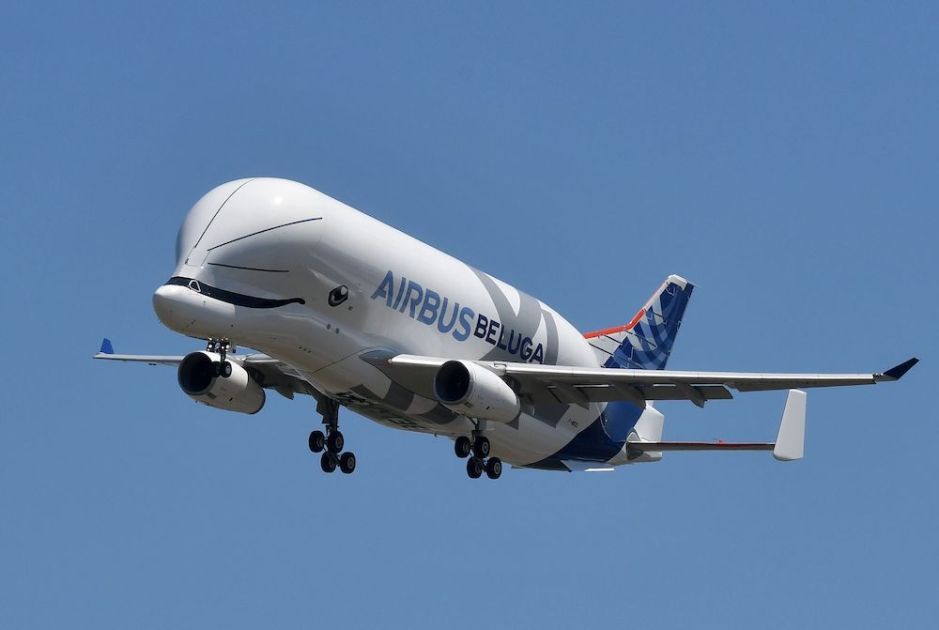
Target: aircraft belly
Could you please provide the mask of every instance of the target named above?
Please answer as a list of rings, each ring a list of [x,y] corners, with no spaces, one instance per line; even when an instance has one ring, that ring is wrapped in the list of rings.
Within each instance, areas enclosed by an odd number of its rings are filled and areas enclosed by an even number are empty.
[[[435,400],[420,396],[395,382],[377,368],[355,355],[310,374],[312,384],[354,411],[376,422],[393,428],[450,437],[469,434],[475,426],[471,420],[448,409]],[[511,464],[520,466],[543,460],[561,449],[584,427],[598,415],[597,406],[557,405],[535,411],[537,415],[522,414],[513,423],[505,424],[490,421],[485,424],[485,434],[492,444],[492,454]]]

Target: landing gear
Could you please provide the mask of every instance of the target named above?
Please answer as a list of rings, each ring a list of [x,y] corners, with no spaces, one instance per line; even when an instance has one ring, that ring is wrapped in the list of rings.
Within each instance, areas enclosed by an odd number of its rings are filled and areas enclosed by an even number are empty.
[[[489,457],[491,450],[491,445],[489,439],[479,434],[480,430],[473,430],[473,438],[462,436],[457,437],[454,444],[454,452],[458,458],[467,458],[466,470],[469,477],[473,479],[480,478],[484,471],[490,479],[498,479],[502,472],[502,461],[497,457]]]
[[[220,377],[227,378],[231,376],[232,372],[232,365],[227,359],[227,353],[236,351],[235,347],[228,338],[208,338],[207,343],[206,352],[219,353],[219,360],[215,365],[215,376]]]
[[[327,473],[333,473],[337,467],[345,474],[350,474],[356,469],[356,458],[353,452],[342,452],[344,448],[344,437],[338,428],[338,416],[339,404],[334,399],[323,398],[318,401],[317,410],[322,416],[326,431],[325,435],[321,430],[313,430],[309,435],[308,444],[311,453],[323,453],[320,461],[322,470]]]

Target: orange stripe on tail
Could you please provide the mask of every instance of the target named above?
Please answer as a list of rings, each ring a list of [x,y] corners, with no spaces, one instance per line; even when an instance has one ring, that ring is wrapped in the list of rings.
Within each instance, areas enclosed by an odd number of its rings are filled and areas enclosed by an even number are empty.
[[[587,339],[595,338],[600,336],[614,334],[630,330],[636,326],[641,320],[645,314],[645,309],[641,309],[628,324],[586,333],[582,336]]]

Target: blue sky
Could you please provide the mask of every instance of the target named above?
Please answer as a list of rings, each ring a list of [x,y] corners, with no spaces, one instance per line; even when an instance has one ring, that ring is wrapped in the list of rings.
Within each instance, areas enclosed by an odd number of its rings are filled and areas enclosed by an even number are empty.
[[[758,5],[750,3],[591,4],[445,3],[178,3],[5,3],[0,10],[0,253],[5,287],[0,450],[0,626],[11,628],[324,627],[687,627],[933,627],[938,614],[935,370],[937,185],[939,158],[939,13],[934,2]],[[177,390],[173,370],[93,363],[90,358],[106,334],[120,351],[184,353],[197,346],[159,326],[149,296],[172,273],[175,230],[197,197],[223,181],[257,174],[303,181],[535,294],[585,330],[626,322],[667,273],[681,273],[698,284],[670,364],[675,369],[878,371],[917,353],[924,362],[896,386],[810,392],[807,458],[784,466],[763,454],[670,454],[663,462],[598,476],[509,470],[498,483],[469,481],[446,441],[391,431],[346,412],[342,428],[360,463],[354,476],[322,475],[304,440],[315,420],[311,401],[272,398],[258,417],[231,415],[195,405]],[[772,439],[785,394],[768,392],[708,405],[663,404],[668,439]]]

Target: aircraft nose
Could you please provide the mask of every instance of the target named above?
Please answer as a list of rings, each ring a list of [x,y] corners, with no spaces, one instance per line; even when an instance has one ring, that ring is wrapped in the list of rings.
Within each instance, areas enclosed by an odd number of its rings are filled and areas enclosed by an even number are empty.
[[[234,302],[226,302],[219,299],[208,299],[204,292],[207,287],[194,278],[173,277],[165,284],[157,288],[153,295],[153,307],[157,316],[164,325],[177,332],[196,337],[222,336],[226,333],[234,332],[237,326]],[[222,294],[229,296],[229,292],[213,289],[217,298]]]
[[[180,287],[166,285],[162,285],[156,289],[153,295],[153,307],[157,316],[164,325],[171,329],[175,330],[179,329],[179,319],[178,296],[175,294]]]
[[[153,307],[157,316],[163,324],[172,330],[186,334],[191,333],[197,328],[196,324],[205,320],[211,313],[205,309],[205,301],[200,292],[200,284],[195,280],[189,280],[187,285],[184,278],[172,278],[169,282],[157,288],[153,295]]]

